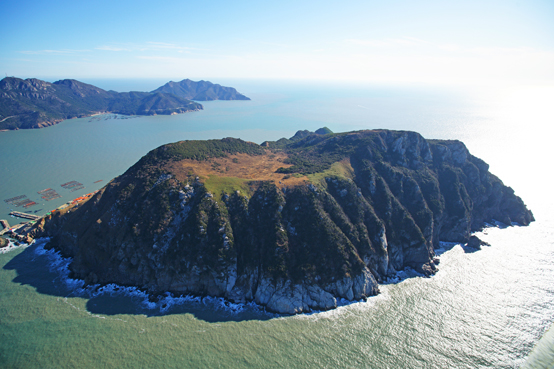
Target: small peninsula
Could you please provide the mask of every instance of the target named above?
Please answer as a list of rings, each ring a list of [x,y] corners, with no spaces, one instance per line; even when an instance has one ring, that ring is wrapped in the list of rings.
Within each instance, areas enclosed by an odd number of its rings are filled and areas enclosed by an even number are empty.
[[[171,82],[151,92],[124,92],[106,91],[95,86],[71,79],[60,80],[52,83],[33,78],[23,80],[15,77],[6,77],[0,81],[0,130],[8,130],[41,128],[56,124],[67,119],[89,116],[101,113],[112,113],[126,115],[162,115],[179,114],[203,109],[202,105],[189,99],[202,100],[250,100],[246,97],[238,93],[234,88],[217,85],[204,81],[196,82],[185,80],[178,83]]]
[[[87,201],[74,207],[56,211],[37,222],[34,235],[50,237],[49,247],[72,259],[69,266],[72,276],[92,285],[114,283],[125,286],[136,286],[154,295],[165,293],[218,296],[236,302],[254,301],[273,312],[291,314],[336,308],[339,299],[359,300],[379,293],[379,283],[408,266],[428,277],[438,271],[435,251],[441,241],[468,242],[472,233],[495,221],[526,226],[535,219],[513,190],[488,171],[488,164],[470,154],[462,142],[454,140],[425,140],[418,132],[375,130],[335,133],[325,128],[315,132],[300,131],[291,138],[265,142],[261,145],[232,138],[202,141],[183,141],[165,145],[151,151],[123,174],[110,182]]]

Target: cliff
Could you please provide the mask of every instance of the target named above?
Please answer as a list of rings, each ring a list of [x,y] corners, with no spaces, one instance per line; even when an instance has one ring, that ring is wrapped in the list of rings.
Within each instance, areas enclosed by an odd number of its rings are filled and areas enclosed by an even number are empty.
[[[236,88],[222,86],[218,84],[214,84],[208,81],[202,81],[196,82],[189,79],[185,79],[179,82],[175,82],[171,81],[164,85],[153,91],[153,93],[159,92],[172,94],[187,99],[199,101],[220,100],[249,100],[251,99],[237,92]]]
[[[113,180],[90,200],[68,213],[55,212],[37,226],[51,239],[50,246],[73,258],[70,267],[73,276],[92,284],[114,283],[137,286],[154,294],[169,291],[174,293],[219,296],[237,302],[254,301],[275,312],[291,314],[337,307],[337,298],[361,299],[378,293],[378,281],[404,268],[411,267],[426,275],[435,274],[434,251],[440,241],[466,242],[472,232],[495,220],[528,225],[534,218],[521,199],[489,171],[486,163],[470,154],[462,142],[456,141],[426,140],[415,132],[377,130],[335,134],[323,129],[317,133],[299,133],[296,137],[258,145],[236,139],[179,142],[162,146],[150,152],[122,175]]]
[[[163,93],[136,92],[120,93],[113,91],[106,91],[94,86],[70,79],[62,80],[52,83],[47,82],[37,79],[22,79],[11,77],[6,77],[0,81],[0,129],[16,129],[39,128],[55,124],[63,120],[90,115],[101,112],[108,112],[127,115],[143,115],[174,114],[203,109],[202,105],[174,95]]]

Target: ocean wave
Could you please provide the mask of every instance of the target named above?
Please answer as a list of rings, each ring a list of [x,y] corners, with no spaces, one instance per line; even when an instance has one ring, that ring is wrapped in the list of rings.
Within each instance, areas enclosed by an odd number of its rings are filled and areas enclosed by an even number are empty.
[[[227,313],[236,314],[243,312],[247,309],[251,311],[255,311],[267,314],[264,307],[259,305],[254,302],[240,303],[234,303],[221,297],[182,295],[176,296],[169,292],[157,296],[153,296],[142,290],[137,287],[121,286],[114,283],[103,285],[98,284],[94,285],[86,285],[84,280],[71,278],[69,266],[72,261],[70,257],[66,258],[61,255],[61,253],[53,249],[45,249],[44,247],[49,239],[38,239],[34,252],[38,256],[44,257],[47,259],[50,271],[58,274],[60,280],[69,291],[71,291],[71,296],[86,298],[90,299],[102,296],[110,296],[114,297],[119,296],[131,297],[144,309],[157,311],[161,314],[165,314],[170,313],[173,308],[189,303],[200,304],[208,306],[213,310],[218,311],[223,311]]]
[[[406,268],[397,272],[393,275],[386,278],[381,284],[385,285],[392,284],[396,284],[401,282],[407,279],[417,277],[425,277],[425,275],[409,267],[406,267]]]
[[[119,297],[123,296],[132,298],[139,307],[162,314],[168,314],[175,308],[190,303],[207,306],[214,311],[220,311],[231,314],[238,314],[247,310],[262,313],[276,317],[283,315],[267,312],[265,307],[257,304],[253,301],[244,303],[235,303],[220,297],[185,295],[176,296],[169,291],[157,296],[151,295],[137,287],[129,286],[122,286],[114,283],[103,285],[98,284],[92,285],[86,285],[83,279],[71,278],[69,266],[73,259],[69,257],[64,258],[58,250],[43,248],[50,239],[38,239],[36,243],[36,247],[34,251],[37,256],[46,257],[51,272],[57,273],[61,282],[70,292],[71,296],[90,299],[104,296]],[[413,277],[424,277],[424,275],[408,267],[387,278],[381,285],[396,284]],[[337,308],[345,307],[366,302],[362,300],[349,300],[342,298],[336,298]],[[309,315],[328,313],[328,311],[313,310],[300,315]],[[452,245],[444,243],[440,249],[450,250]]]
[[[5,254],[15,250],[25,248],[33,244],[34,241],[29,244],[23,243],[19,243],[19,245],[16,245],[13,240],[8,238],[8,244],[6,247],[0,248],[0,254]]]

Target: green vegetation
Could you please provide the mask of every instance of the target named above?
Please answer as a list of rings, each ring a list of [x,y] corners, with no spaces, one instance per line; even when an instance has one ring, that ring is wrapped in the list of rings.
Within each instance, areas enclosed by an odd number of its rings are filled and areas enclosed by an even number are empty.
[[[324,127],[315,131],[314,133],[320,135],[333,134],[333,133],[328,127]]]
[[[251,155],[260,155],[264,153],[264,149],[257,144],[233,138],[225,138],[221,140],[191,141],[182,141],[160,147],[150,152],[147,156],[149,161],[164,160],[181,160],[185,159],[200,160],[205,160],[209,158],[216,158],[239,153],[243,153]]]
[[[0,248],[6,247],[8,244],[8,240],[2,237],[0,237]]]
[[[320,136],[324,135],[333,134],[333,133],[328,127],[324,127],[319,129],[314,132],[307,130],[300,130],[296,132],[294,136],[289,139],[285,138],[282,138],[277,141],[265,141],[261,146],[266,146],[275,149],[279,149],[284,148],[296,141],[298,141],[311,136]]]
[[[207,191],[213,194],[217,201],[221,201],[222,194],[231,194],[239,190],[244,196],[248,196],[250,192],[250,188],[248,185],[248,180],[240,178],[234,177],[226,177],[214,175],[210,175],[209,178],[204,181],[204,185]]]
[[[288,168],[280,168],[279,173],[301,173],[305,175],[323,172],[329,169],[332,164],[340,161],[351,156],[365,146],[370,149],[376,146],[374,141],[376,138],[372,135],[362,135],[329,134],[325,135],[310,135],[303,139],[288,144],[282,148],[290,156],[284,163],[293,165]]]
[[[314,173],[308,175],[309,180],[313,183],[325,183],[325,178],[332,177],[348,178],[353,179],[354,175],[354,171],[350,164],[346,162],[336,162],[331,164],[330,168],[322,172]]]

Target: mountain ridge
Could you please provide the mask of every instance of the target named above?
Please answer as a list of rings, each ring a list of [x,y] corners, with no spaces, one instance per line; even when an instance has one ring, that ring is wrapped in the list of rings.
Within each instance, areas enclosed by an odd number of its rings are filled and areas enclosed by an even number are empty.
[[[177,114],[204,109],[202,105],[185,97],[185,89],[181,88],[174,93],[166,88],[167,84],[151,92],[140,92],[136,91],[126,92],[107,91],[92,85],[72,79],[65,79],[51,83],[34,78],[24,79],[13,77],[6,77],[0,81],[0,130],[43,128],[60,122],[67,119],[83,117],[101,113],[112,113],[126,115],[162,115]],[[196,82],[185,80],[191,86],[196,86],[194,97],[198,100],[212,100],[219,99],[242,100],[250,99],[238,93],[234,88],[217,85],[204,81]]]

